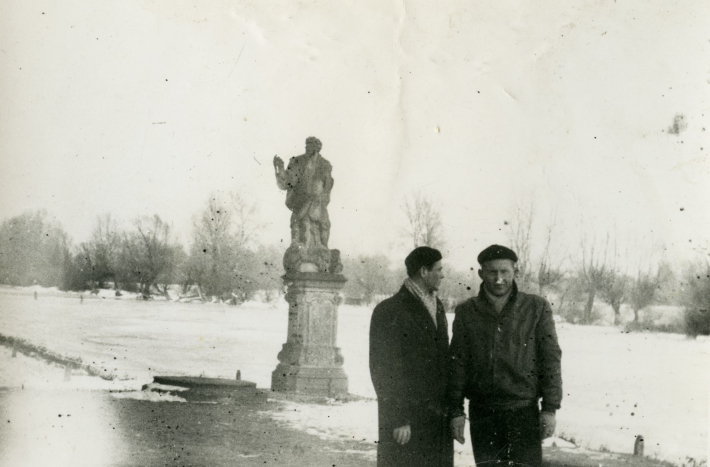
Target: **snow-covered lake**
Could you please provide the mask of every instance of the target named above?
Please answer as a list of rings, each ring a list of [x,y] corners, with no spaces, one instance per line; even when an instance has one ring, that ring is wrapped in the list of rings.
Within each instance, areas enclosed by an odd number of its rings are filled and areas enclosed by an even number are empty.
[[[252,303],[236,307],[219,304],[178,303],[163,301],[146,302],[125,298],[85,298],[82,304],[78,297],[59,293],[41,294],[35,301],[30,292],[1,288],[0,293],[0,334],[22,338],[61,354],[81,357],[82,361],[121,378],[134,378],[141,382],[150,382],[154,374],[185,374],[232,378],[239,369],[244,379],[255,381],[259,387],[268,388],[279,350],[285,341],[287,324],[287,304],[281,303],[277,306]],[[679,335],[638,333],[626,334],[612,327],[585,327],[562,324],[557,327],[563,354],[563,375],[565,398],[558,414],[558,434],[574,438],[580,446],[631,453],[636,435],[645,436],[646,454],[681,464],[689,457],[707,460],[710,377],[710,343],[707,339],[691,340]],[[368,367],[368,331],[371,308],[340,306],[338,341],[345,359],[344,367],[349,379],[351,393],[374,398]],[[376,407],[374,401],[361,401],[338,406],[293,407],[303,425],[324,435],[355,436],[373,440],[376,435]],[[470,447],[457,448],[462,456]]]

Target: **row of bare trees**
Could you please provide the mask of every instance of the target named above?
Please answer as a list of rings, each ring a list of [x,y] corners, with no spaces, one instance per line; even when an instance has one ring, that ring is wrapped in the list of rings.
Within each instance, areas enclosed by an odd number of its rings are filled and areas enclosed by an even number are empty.
[[[670,278],[662,272],[671,270],[663,262],[654,273],[649,263],[645,269],[639,265],[629,274],[630,255],[627,247],[624,252],[618,251],[617,242],[607,234],[602,251],[594,245],[590,246],[584,238],[581,247],[582,259],[580,265],[581,276],[586,284],[588,297],[584,310],[582,321],[588,323],[593,321],[592,311],[597,292],[601,299],[612,307],[614,314],[614,324],[621,324],[621,307],[623,303],[629,303],[634,313],[634,322],[639,322],[639,312],[654,303],[662,284]]]
[[[683,280],[679,279],[669,263],[651,259],[660,248],[647,248],[646,258],[631,249],[629,242],[622,246],[619,234],[608,233],[600,239],[595,237],[592,229],[580,238],[579,243],[572,253],[560,247],[560,224],[554,212],[547,217],[537,214],[533,201],[525,200],[515,205],[507,222],[509,246],[515,250],[519,258],[517,279],[520,287],[548,297],[555,305],[557,312],[572,322],[591,324],[597,320],[595,304],[602,301],[613,310],[613,324],[622,324],[622,306],[627,304],[633,312],[633,324],[639,323],[641,311],[654,304],[681,304],[682,286],[692,281],[698,283],[700,275],[690,275]],[[413,246],[427,245],[440,248],[445,244],[441,211],[429,197],[419,191],[402,206],[407,227],[403,233]],[[471,275],[455,271],[449,271],[452,280],[447,280],[444,293],[456,298],[469,295]],[[644,248],[634,244],[636,250]]]
[[[654,304],[683,305],[685,309],[682,326],[689,335],[710,334],[710,265],[704,268],[691,265],[687,267],[683,277],[678,277],[669,263],[652,257],[660,248],[646,248],[646,258],[637,253],[644,248],[637,244],[621,244],[619,235],[608,233],[598,240],[592,232],[582,237],[572,253],[561,247],[561,225],[553,212],[542,223],[533,202],[526,201],[514,206],[508,225],[508,243],[518,254],[518,281],[521,289],[533,291],[550,299],[557,313],[569,321],[582,324],[592,324],[600,318],[596,316],[597,302],[603,302],[613,310],[613,324],[622,325],[622,306],[627,305],[633,312],[633,320],[627,329],[641,329],[641,311]],[[406,201],[402,207],[406,228],[401,232],[407,243],[413,247],[424,245],[440,248],[445,246],[442,212],[430,197],[419,191]],[[379,295],[386,295],[395,291],[405,274],[402,267],[390,267],[386,256],[360,257],[346,264],[348,275],[356,279],[349,286],[349,293],[363,296],[366,303]],[[447,277],[438,295],[451,305],[472,295],[474,275],[469,271],[446,271]],[[677,327],[670,326],[668,330],[679,331]]]
[[[244,301],[261,289],[268,296],[280,289],[281,259],[283,253],[278,247],[262,245],[253,241],[254,232],[259,228],[256,205],[248,202],[238,194],[216,195],[210,196],[203,210],[194,217],[189,252],[180,244],[171,225],[158,215],[137,217],[126,227],[121,226],[110,214],[99,216],[89,240],[74,246],[59,225],[45,211],[29,212],[3,222],[0,228],[0,283],[15,285],[30,285],[57,286],[66,290],[98,289],[111,285],[117,289],[137,291],[146,299],[157,293],[167,297],[171,285],[180,284],[182,294],[194,294],[206,300],[214,296],[234,302]]]
[[[120,230],[118,223],[108,214],[98,217],[90,240],[79,245],[73,255],[69,255],[64,268],[65,275],[63,288],[71,290],[80,290],[105,287],[107,282],[112,282],[117,289],[136,290],[146,297],[150,297],[154,290],[166,295],[168,286],[176,275],[177,267],[185,256],[182,247],[174,240],[171,226],[157,215],[136,217],[128,230]]]
[[[87,287],[100,288],[110,281],[118,288],[120,284],[127,289],[136,289],[146,297],[150,296],[152,288],[167,296],[167,287],[175,276],[176,268],[184,254],[181,247],[174,241],[171,226],[157,215],[134,218],[130,230],[121,230],[110,214],[98,217],[90,240],[79,245],[71,263],[66,266],[68,276],[65,288],[82,290]]]
[[[634,323],[639,322],[639,312],[656,303],[679,303],[679,285],[671,266],[666,262],[660,261],[655,265],[647,258],[634,258],[628,246],[621,248],[618,236],[607,233],[601,241],[590,234],[583,235],[573,255],[555,248],[558,224],[554,214],[550,215],[546,224],[539,227],[535,224],[536,215],[533,203],[515,205],[509,225],[509,240],[519,257],[519,281],[522,287],[537,290],[539,294],[554,297],[559,312],[576,322],[589,324],[595,321],[594,306],[598,299],[609,305],[614,313],[614,324],[622,324],[621,309],[623,304],[628,304],[634,312]],[[533,243],[533,231],[536,227],[541,229],[543,249],[534,259],[531,252]]]
[[[99,216],[89,241],[74,246],[58,223],[45,212],[28,212],[0,224],[0,282],[15,285],[45,285],[77,290],[104,287],[110,282],[117,288],[136,290],[147,297],[154,293],[167,295],[170,284],[180,284],[182,294],[194,294],[205,300],[212,297],[240,302],[261,291],[268,296],[281,289],[282,248],[258,244],[254,237],[260,226],[256,207],[237,194],[211,195],[204,207],[194,218],[188,252],[178,243],[171,225],[157,215],[135,219],[124,229],[109,215]],[[600,239],[591,235],[583,236],[572,254],[560,247],[560,226],[553,214],[540,224],[532,202],[514,207],[508,226],[509,244],[518,253],[519,285],[524,290],[531,290],[549,298],[557,313],[569,321],[586,324],[595,322],[595,302],[605,302],[614,311],[614,324],[622,323],[622,306],[627,304],[633,310],[635,323],[639,321],[641,311],[654,304],[684,304],[688,321],[702,334],[705,325],[710,326],[710,273],[697,266],[689,269],[679,278],[667,262],[633,260],[629,246],[621,246],[618,235],[607,234]],[[405,275],[402,266],[393,267],[385,255],[343,256],[347,277],[346,294],[368,304],[396,291]],[[442,248],[446,242],[441,211],[432,199],[419,192],[403,205],[405,225],[403,235],[413,247],[424,245]],[[449,306],[473,294],[475,275],[470,271],[449,270],[440,295]]]

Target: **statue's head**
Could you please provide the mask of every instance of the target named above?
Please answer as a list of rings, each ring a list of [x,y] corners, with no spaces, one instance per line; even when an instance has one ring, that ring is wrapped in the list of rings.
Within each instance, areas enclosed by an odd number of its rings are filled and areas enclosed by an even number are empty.
[[[309,154],[317,153],[321,150],[322,146],[322,145],[321,141],[317,138],[312,136],[306,139],[306,153]]]

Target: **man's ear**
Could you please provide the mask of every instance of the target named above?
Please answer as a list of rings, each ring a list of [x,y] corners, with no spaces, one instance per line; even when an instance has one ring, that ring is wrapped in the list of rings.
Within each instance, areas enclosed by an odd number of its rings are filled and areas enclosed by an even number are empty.
[[[483,270],[482,269],[478,269],[478,275],[481,280],[484,280]]]

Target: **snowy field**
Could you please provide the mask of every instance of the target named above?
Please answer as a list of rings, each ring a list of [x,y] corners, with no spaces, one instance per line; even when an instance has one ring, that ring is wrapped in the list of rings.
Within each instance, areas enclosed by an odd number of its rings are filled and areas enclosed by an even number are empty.
[[[118,299],[107,293],[85,298],[82,304],[77,295],[41,290],[35,301],[30,290],[0,288],[0,334],[21,338],[66,356],[77,356],[103,373],[136,380],[132,384],[146,384],[156,374],[183,374],[233,378],[239,369],[244,379],[256,382],[259,387],[269,388],[271,374],[277,363],[276,355],[285,341],[287,324],[287,305],[281,302],[278,306],[250,303],[236,307],[219,304],[177,303],[165,301],[138,301],[126,296]],[[563,374],[565,398],[558,414],[558,433],[584,447],[631,453],[636,434],[645,436],[646,454],[683,465],[688,457],[707,460],[710,375],[710,342],[706,339],[690,340],[675,334],[622,333],[617,328],[562,325],[557,326],[563,353]],[[370,399],[345,404],[315,405],[290,403],[280,417],[285,421],[324,438],[356,438],[374,442],[376,435],[376,406],[368,369],[368,331],[371,308],[340,306],[338,341],[345,359],[344,367],[350,381],[350,392]],[[473,465],[468,444],[457,448],[457,465]]]

